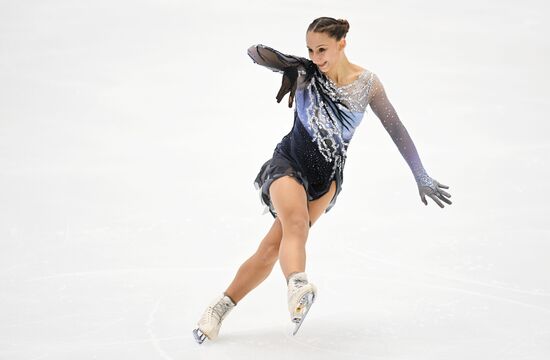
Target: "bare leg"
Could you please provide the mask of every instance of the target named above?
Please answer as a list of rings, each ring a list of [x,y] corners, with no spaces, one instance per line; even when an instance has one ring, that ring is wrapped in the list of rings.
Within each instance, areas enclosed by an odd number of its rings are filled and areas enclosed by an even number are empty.
[[[236,304],[247,294],[256,287],[268,277],[277,261],[279,252],[279,247],[282,236],[282,228],[279,219],[275,218],[274,222],[270,230],[260,244],[256,252],[247,260],[241,265],[234,279],[225,292]]]
[[[268,277],[279,257],[283,231],[280,219],[277,217],[268,233],[261,242],[256,252],[247,260],[241,265],[235,277],[230,285],[225,292],[236,304]],[[309,202],[308,206],[309,210],[309,221],[311,226],[315,223],[324,212],[330,201],[334,195],[336,190],[336,184],[333,182],[329,192],[318,199]],[[303,262],[303,267],[305,270],[305,247],[302,246],[303,256],[297,260]],[[292,273],[300,270],[288,270],[285,279]],[[292,258],[289,262],[292,263]]]
[[[307,197],[303,186],[294,178],[290,176],[284,176],[274,181],[270,187],[270,194],[271,200],[281,222],[283,233],[279,253],[279,260],[284,275],[286,279],[294,272],[305,272],[306,256],[305,246],[309,231],[309,214]]]

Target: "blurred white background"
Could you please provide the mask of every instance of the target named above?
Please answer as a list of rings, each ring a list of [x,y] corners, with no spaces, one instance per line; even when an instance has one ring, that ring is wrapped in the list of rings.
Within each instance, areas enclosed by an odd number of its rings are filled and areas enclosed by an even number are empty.
[[[548,4],[543,1],[288,1],[268,2],[250,1],[3,1],[0,9],[0,359],[257,359],[425,359],[546,359],[550,358],[549,171],[548,111],[550,70]],[[346,53],[350,61],[375,72],[413,139],[428,174],[450,187],[453,204],[442,209],[432,202],[422,205],[411,171],[370,107],[350,144],[342,191],[334,208],[321,217],[309,233],[307,275],[319,288],[319,298],[296,337],[286,311],[286,283],[279,267],[228,316],[216,341],[196,345],[191,332],[207,304],[227,288],[241,263],[253,253],[274,219],[265,214],[252,180],[292,125],[294,110],[275,102],[281,76],[252,62],[245,51],[252,44],[263,43],[285,53],[307,57],[305,31],[312,20],[323,15],[350,21]]]

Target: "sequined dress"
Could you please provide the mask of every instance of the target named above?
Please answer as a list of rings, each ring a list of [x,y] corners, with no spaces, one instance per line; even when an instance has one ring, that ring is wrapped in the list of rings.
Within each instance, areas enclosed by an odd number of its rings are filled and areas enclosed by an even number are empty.
[[[343,86],[338,86],[320,70],[311,60],[297,56],[284,54],[266,45],[258,44],[248,48],[248,54],[254,62],[282,74],[291,69],[297,70],[294,119],[292,128],[275,147],[272,157],[263,164],[253,183],[259,192],[260,199],[265,208],[264,214],[268,211],[276,218],[277,214],[270,200],[269,187],[275,179],[288,175],[293,176],[304,188],[309,201],[317,199],[328,192],[332,181],[336,181],[336,192],[325,211],[326,213],[335,205],[336,200],[342,189],[344,167],[346,160],[348,147],[355,131],[361,122],[369,103],[388,131],[404,155],[417,179],[426,174],[410,138],[384,93],[383,88],[376,74],[366,69],[352,82]],[[375,93],[379,94],[376,105],[372,103]]]

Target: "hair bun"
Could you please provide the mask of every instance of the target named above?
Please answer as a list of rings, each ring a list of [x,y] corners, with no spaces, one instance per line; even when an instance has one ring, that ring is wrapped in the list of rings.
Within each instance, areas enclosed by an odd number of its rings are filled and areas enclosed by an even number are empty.
[[[337,20],[340,25],[344,26],[345,30],[345,33],[347,33],[347,30],[348,32],[350,26],[348,21],[345,19],[339,19]]]
[[[323,33],[324,32],[328,33],[330,36],[338,40],[346,36],[346,35],[349,30],[350,26],[349,22],[345,19],[337,19],[330,17],[321,17],[315,19],[309,26],[307,30],[308,32],[311,31]]]

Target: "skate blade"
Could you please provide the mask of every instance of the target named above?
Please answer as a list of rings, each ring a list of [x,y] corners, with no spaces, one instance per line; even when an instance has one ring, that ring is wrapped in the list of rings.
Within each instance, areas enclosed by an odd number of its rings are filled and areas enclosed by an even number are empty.
[[[304,314],[300,317],[296,317],[291,320],[295,323],[296,323],[296,326],[292,335],[294,336],[297,333],[305,319],[315,299],[315,295],[313,293],[309,293],[305,295],[304,296],[300,301],[300,305],[298,306],[297,310],[302,311],[300,310],[304,309]]]
[[[208,337],[198,328],[196,329],[194,329],[193,332],[194,337],[198,344],[202,344],[205,340]]]

